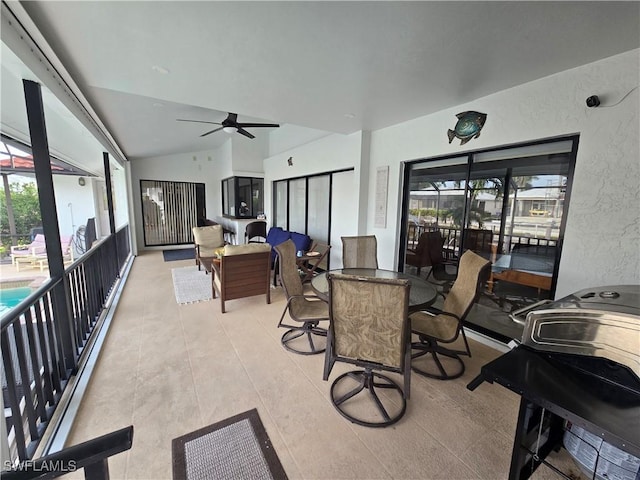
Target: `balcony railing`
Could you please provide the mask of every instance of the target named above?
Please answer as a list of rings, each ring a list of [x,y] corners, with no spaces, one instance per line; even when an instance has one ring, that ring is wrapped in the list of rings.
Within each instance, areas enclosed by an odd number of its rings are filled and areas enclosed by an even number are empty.
[[[31,459],[70,379],[84,360],[85,349],[105,308],[110,294],[119,281],[120,274],[130,255],[129,227],[125,226],[112,235],[102,240],[67,268],[62,278],[51,279],[3,317],[1,322],[0,343],[2,354],[1,376],[7,435],[12,465]]]
[[[412,225],[408,233],[408,246],[413,248],[417,243],[419,236],[426,231],[433,230],[439,230],[444,240],[443,249],[443,257],[449,260],[453,260],[457,257],[457,253],[461,242],[461,229],[457,227],[450,227],[433,224],[428,225]],[[516,245],[546,246],[551,247],[557,246],[557,239],[521,234],[503,235],[503,242],[502,251],[493,253],[502,254],[509,252]],[[494,248],[499,231],[492,228],[494,235]]]

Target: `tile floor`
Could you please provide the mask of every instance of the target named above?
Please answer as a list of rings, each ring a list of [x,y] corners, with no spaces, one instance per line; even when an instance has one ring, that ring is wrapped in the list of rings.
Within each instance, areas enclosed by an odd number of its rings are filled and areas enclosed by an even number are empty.
[[[445,382],[412,375],[411,397],[405,416],[396,425],[383,429],[360,427],[345,420],[334,409],[328,398],[331,381],[349,367],[337,363],[328,383],[322,380],[323,355],[303,356],[289,353],[279,344],[283,330],[275,327],[286,303],[280,288],[272,289],[272,303],[267,305],[263,296],[228,301],[226,314],[221,314],[217,300],[187,305],[176,305],[170,269],[190,265],[193,261],[163,262],[161,252],[146,252],[136,258],[94,373],[78,413],[68,444],[75,444],[131,424],[135,425],[132,449],[109,459],[111,479],[171,479],[171,439],[254,407],[258,411],[289,478],[320,479],[498,479],[507,477],[519,398],[502,387],[485,383],[471,393],[465,385],[477,375],[481,366],[501,353],[471,340],[473,357],[466,360],[467,370],[463,378]],[[541,468],[535,478],[558,478],[547,469]]]

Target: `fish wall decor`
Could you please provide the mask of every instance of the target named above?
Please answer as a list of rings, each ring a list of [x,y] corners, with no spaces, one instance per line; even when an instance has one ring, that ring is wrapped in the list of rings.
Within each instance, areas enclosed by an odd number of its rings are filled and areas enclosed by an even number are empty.
[[[459,119],[453,130],[449,129],[447,133],[450,144],[454,138],[458,137],[461,141],[460,145],[463,145],[473,138],[478,138],[486,120],[487,116],[486,114],[474,111],[460,112],[455,116]]]

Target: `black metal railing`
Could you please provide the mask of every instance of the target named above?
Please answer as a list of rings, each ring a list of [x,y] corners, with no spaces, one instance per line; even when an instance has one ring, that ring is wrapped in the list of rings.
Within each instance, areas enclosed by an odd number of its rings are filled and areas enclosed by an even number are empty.
[[[418,236],[426,231],[435,230],[440,231],[443,238],[443,254],[444,258],[451,260],[455,259],[461,242],[461,229],[457,227],[449,227],[432,224],[423,226],[414,226],[410,236],[408,238],[409,246],[413,247],[417,242]],[[557,246],[557,239],[528,235],[513,235],[505,234],[503,237],[503,246],[501,252],[494,252],[498,254],[503,254],[511,251],[515,245],[519,245],[553,247]],[[494,243],[500,231],[494,229]]]
[[[128,225],[102,240],[67,268],[62,278],[50,280],[2,317],[0,336],[2,355],[1,375],[6,424],[12,464],[31,459],[70,379],[84,359],[85,348],[106,305],[111,291],[117,284],[120,273],[130,254]],[[67,316],[59,312],[69,312]]]
[[[10,480],[53,479],[83,469],[87,480],[109,480],[108,458],[131,448],[133,439],[133,425],[121,429],[73,446],[64,449],[60,451],[35,460],[30,460],[21,462],[10,470],[2,472],[2,480]]]

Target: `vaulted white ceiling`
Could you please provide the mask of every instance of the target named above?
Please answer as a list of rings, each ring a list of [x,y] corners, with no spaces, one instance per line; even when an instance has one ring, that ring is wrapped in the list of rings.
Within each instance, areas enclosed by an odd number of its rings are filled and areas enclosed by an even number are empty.
[[[212,125],[176,122],[178,117],[219,122],[230,112],[238,113],[239,121],[281,123],[278,135],[303,131],[306,138],[329,132],[346,134],[360,130],[374,130],[418,117],[640,46],[639,2],[452,2],[353,2],[89,1],[79,2],[33,1],[20,3],[85,94],[129,159],[213,149],[229,138],[223,131],[200,138]],[[248,129],[258,137],[275,129]]]

